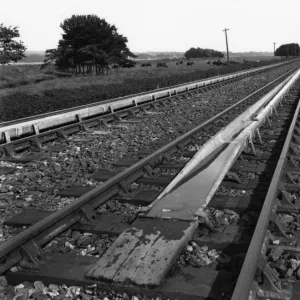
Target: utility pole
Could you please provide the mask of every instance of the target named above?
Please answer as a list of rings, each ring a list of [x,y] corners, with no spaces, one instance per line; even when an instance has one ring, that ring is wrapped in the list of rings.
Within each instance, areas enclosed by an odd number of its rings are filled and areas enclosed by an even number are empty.
[[[227,62],[229,66],[229,53],[228,46],[227,31],[230,30],[226,28],[222,31],[225,31],[226,42],[227,54]]]
[[[273,43],[274,47],[274,57],[275,55],[275,47],[276,43],[275,42]]]

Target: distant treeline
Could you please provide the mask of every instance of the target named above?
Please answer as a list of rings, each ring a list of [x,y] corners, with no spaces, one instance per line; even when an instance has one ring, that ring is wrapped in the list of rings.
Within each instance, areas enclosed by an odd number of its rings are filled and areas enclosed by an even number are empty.
[[[300,48],[299,49],[299,44],[293,43],[289,43],[291,44],[284,44],[277,48],[275,52],[275,56],[282,56],[280,57],[286,56],[284,57],[293,56],[299,56]]]
[[[216,57],[223,58],[224,56],[224,55],[221,51],[217,51],[212,49],[204,49],[197,47],[199,48],[191,48],[187,51],[186,51],[184,55],[187,59],[194,58],[201,58]]]
[[[43,62],[44,60],[45,56],[44,52],[43,54],[37,54],[39,53],[33,54],[29,54],[25,53],[26,57],[22,58],[20,61],[20,62],[24,62],[25,64],[25,62],[29,63],[34,62]]]
[[[175,59],[184,57],[184,52],[143,52],[145,53],[139,52],[134,52],[138,57],[134,60],[157,60],[166,59],[166,61]],[[41,51],[40,53],[35,53],[30,51],[26,52],[26,57],[22,58],[19,62],[43,62],[45,57],[45,53]],[[228,52],[230,53],[230,57],[241,57],[262,56],[272,56],[275,54],[272,52],[255,52],[252,51],[248,52]],[[226,55],[226,52],[223,52],[224,55]]]
[[[178,52],[172,51],[170,52],[134,52],[135,56],[136,54],[138,58],[137,58],[138,60],[143,59],[163,59],[168,58],[170,59],[183,57],[184,56],[184,52]]]
[[[272,52],[268,52],[264,51],[266,52],[252,51],[248,51],[250,52],[229,52],[230,57],[244,57],[261,56],[272,56],[275,54]],[[222,52],[224,53],[225,56],[226,54],[226,52]]]

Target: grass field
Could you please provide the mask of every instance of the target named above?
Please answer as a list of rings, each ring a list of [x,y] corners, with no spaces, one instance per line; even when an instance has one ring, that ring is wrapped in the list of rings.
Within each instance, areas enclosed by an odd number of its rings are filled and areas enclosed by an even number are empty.
[[[160,79],[166,76],[179,74],[182,75],[189,74],[195,71],[207,71],[208,75],[207,77],[215,75],[226,73],[226,67],[210,65],[206,63],[206,59],[196,59],[194,66],[187,66],[185,61],[177,66],[175,61],[167,62],[168,68],[156,68],[156,62],[152,62],[152,67],[141,67],[141,62],[138,62],[136,68],[115,70],[116,69],[110,69],[107,75],[95,76],[74,76],[70,78],[54,78],[49,74],[45,74],[45,70],[40,70],[40,65],[24,65],[20,64],[4,66],[3,75],[4,80],[0,80],[0,97],[13,94],[18,92],[26,94],[33,94],[42,95],[46,91],[57,89],[74,89],[91,85],[105,85],[113,83],[121,83],[129,79],[138,79],[157,78],[158,88],[159,86]],[[274,57],[260,56],[262,57],[245,57],[249,61],[255,61],[260,60],[261,62],[274,60]],[[230,58],[234,60],[242,63],[244,57],[238,58]],[[275,57],[275,60],[280,60],[280,57]],[[225,57],[221,61],[226,62]],[[212,62],[214,59],[210,59]]]
[[[0,65],[0,89],[7,88],[12,88],[27,84],[34,83],[45,80],[52,79],[52,76],[45,74],[45,71],[40,69],[40,65],[34,64],[14,64],[9,65]]]

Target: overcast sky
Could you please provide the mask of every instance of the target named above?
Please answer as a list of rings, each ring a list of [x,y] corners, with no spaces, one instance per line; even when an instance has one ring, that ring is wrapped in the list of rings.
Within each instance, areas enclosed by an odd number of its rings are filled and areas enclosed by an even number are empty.
[[[127,37],[129,41],[128,45],[131,51],[135,52],[152,51],[185,51],[192,47],[210,48],[222,51],[226,50],[224,28],[228,28],[229,50],[234,52],[243,51],[273,51],[273,42],[277,42],[277,45],[293,42],[299,43],[299,14],[300,0],[163,0],[53,0],[49,1],[43,0],[0,0],[0,22],[6,26],[11,25],[19,27],[21,38],[29,50],[43,50],[56,47],[62,33],[59,24],[74,14],[95,14],[118,28],[118,32]]]

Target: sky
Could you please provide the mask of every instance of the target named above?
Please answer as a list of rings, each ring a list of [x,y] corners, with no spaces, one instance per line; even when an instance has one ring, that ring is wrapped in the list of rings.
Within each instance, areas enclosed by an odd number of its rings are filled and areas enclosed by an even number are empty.
[[[7,26],[19,26],[20,38],[28,49],[32,51],[42,51],[52,48],[56,48],[58,41],[61,37],[62,31],[59,26],[65,19],[70,17],[74,14],[93,14],[105,19],[108,23],[113,24],[118,28],[118,33],[127,36],[129,49],[134,52],[159,51],[177,51],[184,52],[192,47],[209,48],[225,52],[226,48],[224,28],[229,28],[228,34],[229,50],[233,52],[246,51],[273,51],[273,43],[277,42],[276,46],[287,43],[299,42],[299,16],[300,0],[159,0],[53,0],[49,1],[43,0],[0,0],[0,22]]]

